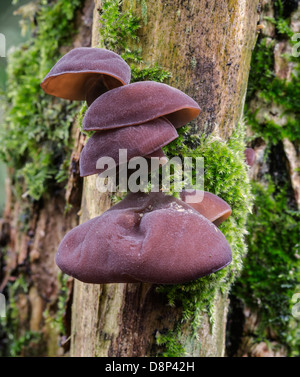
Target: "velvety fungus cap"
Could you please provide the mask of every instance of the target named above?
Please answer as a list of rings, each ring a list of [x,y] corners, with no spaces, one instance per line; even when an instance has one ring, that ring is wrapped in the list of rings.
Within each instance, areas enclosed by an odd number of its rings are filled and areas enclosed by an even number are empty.
[[[87,131],[99,131],[141,124],[158,118],[163,116],[169,120],[176,128],[182,127],[194,119],[199,115],[200,111],[199,105],[191,98],[181,91],[165,84],[149,81],[139,82],[128,85],[112,90],[97,98],[87,112],[83,122],[83,129]]]
[[[116,162],[116,166],[120,165],[119,156],[119,152],[122,148],[127,150],[127,161],[135,157],[161,157],[167,160],[161,148],[169,143],[178,137],[177,131],[174,127],[167,119],[160,118],[141,125],[94,133],[88,141],[81,154],[80,161],[80,173],[82,177],[102,173],[107,167],[101,169],[97,169],[97,162],[100,158],[107,157],[111,158]]]
[[[181,199],[186,202],[197,211],[206,218],[212,222],[217,226],[222,225],[220,224],[229,218],[232,213],[232,210],[229,204],[219,197],[211,193],[196,190],[194,191],[185,191],[181,192]]]
[[[58,97],[71,100],[87,100],[89,105],[98,97],[109,90],[117,88],[121,86],[129,84],[131,77],[131,71],[129,66],[120,56],[113,52],[105,49],[80,47],[73,49],[61,58],[55,65],[47,75],[41,84],[42,89],[48,94]]]
[[[184,202],[161,193],[154,193],[148,194],[130,194],[121,202],[106,212],[101,216],[93,219],[75,228],[65,236],[59,247],[56,260],[58,265],[64,273],[70,275],[83,282],[96,284],[115,283],[128,283],[143,282],[161,284],[175,284],[188,282],[217,271],[228,265],[232,260],[232,253],[229,245],[223,234],[215,225]]]

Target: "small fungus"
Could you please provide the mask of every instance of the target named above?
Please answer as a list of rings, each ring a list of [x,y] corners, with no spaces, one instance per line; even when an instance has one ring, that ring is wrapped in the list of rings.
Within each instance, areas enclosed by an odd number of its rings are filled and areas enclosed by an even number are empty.
[[[113,52],[105,49],[80,47],[73,49],[61,58],[55,65],[47,75],[41,84],[42,89],[48,94],[58,97],[71,100],[87,100],[89,106],[95,101],[94,100],[109,90],[117,88],[121,86],[129,84],[131,77],[130,67],[120,56]]]
[[[245,153],[246,163],[247,161],[248,166],[252,167],[254,165],[256,157],[255,151],[251,148],[247,148],[244,153]]]
[[[200,113],[200,109],[197,103],[187,95],[181,91],[165,84],[148,81],[135,83],[114,89],[104,94],[95,101],[88,110],[83,122],[83,129],[86,131],[100,131],[130,126],[145,123],[163,116],[169,120],[176,128],[182,127],[197,117]]]
[[[212,222],[217,226],[222,225],[220,224],[229,218],[232,213],[231,207],[222,199],[212,193],[196,190],[191,192],[187,191],[181,192],[181,200],[187,203],[202,215],[206,218]]]
[[[101,173],[106,169],[97,169],[97,161],[101,158],[107,157],[111,158],[116,162],[116,166],[120,164],[119,157],[119,151],[123,149],[127,149],[127,161],[135,157],[139,157],[144,156],[149,158],[154,157],[162,157],[162,163],[168,162],[161,148],[169,143],[178,137],[177,131],[174,127],[167,119],[160,118],[141,125],[99,132],[94,133],[88,141],[81,154],[80,161],[80,172],[82,177]]]
[[[178,284],[188,282],[213,273],[227,266],[232,260],[232,254],[229,244],[220,230],[211,222],[188,205],[180,200],[162,193],[142,193],[134,194],[130,193],[123,201],[116,205],[99,217],[93,219],[75,228],[67,234],[60,244],[56,259],[58,265],[64,273],[70,275],[83,282],[95,284],[144,282],[158,284]]]

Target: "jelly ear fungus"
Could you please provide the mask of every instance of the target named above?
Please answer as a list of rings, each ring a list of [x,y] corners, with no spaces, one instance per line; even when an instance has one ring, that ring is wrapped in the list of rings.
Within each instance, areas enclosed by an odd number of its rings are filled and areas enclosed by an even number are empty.
[[[229,218],[232,213],[232,209],[224,200],[217,196],[211,193],[202,191],[194,190],[196,191],[182,191],[180,195],[182,200],[187,203],[202,215],[217,226],[221,225],[225,220]]]
[[[174,126],[166,119],[160,118],[141,125],[111,130],[100,132],[96,132],[88,141],[81,154],[80,161],[80,172],[82,177],[102,173],[104,169],[97,169],[97,161],[102,158],[108,157],[113,159],[116,163],[116,167],[120,165],[119,156],[119,151],[126,149],[127,153],[127,161],[135,157],[158,157],[164,162],[168,162],[161,148],[168,144],[179,136]]]
[[[253,167],[254,163],[255,163],[256,155],[254,149],[250,148],[246,148],[245,153],[244,151],[245,155],[246,162],[249,167]]]
[[[129,66],[120,56],[113,52],[105,49],[93,48],[86,48],[82,47],[73,49],[61,58],[55,65],[47,75],[41,84],[42,89],[48,94],[65,99],[82,101],[86,100],[89,106],[93,103],[95,99],[110,90],[129,84],[131,77],[131,71]]]
[[[131,193],[121,202],[103,214],[74,229],[65,236],[59,248],[56,260],[59,267],[66,273],[86,283],[100,284],[111,283],[125,283],[142,282],[160,284],[176,284],[188,282],[218,271],[228,265],[232,260],[232,255],[230,247],[221,231],[211,222],[187,204],[178,199],[160,193],[136,194]]]
[[[142,124],[161,117],[165,117],[173,124],[175,128],[179,128],[190,122],[198,116],[200,112],[200,107],[193,99],[181,91],[165,84],[148,81],[131,84],[112,90],[104,94],[96,100],[88,110],[83,122],[83,129],[86,131],[101,131],[135,125]]]
[[[231,208],[221,199],[210,193],[195,191],[193,201],[188,191],[181,193],[181,200],[161,193],[131,193],[122,201],[103,214],[75,228],[65,236],[59,247],[56,260],[62,271],[84,282],[93,284],[142,282],[160,284],[175,284],[188,282],[218,271],[228,265],[232,260],[232,252],[226,239],[217,226],[231,215]],[[164,163],[168,162],[162,148],[179,136],[176,129],[185,125],[197,117],[201,111],[198,105],[192,98],[179,90],[165,84],[149,81],[130,84],[131,73],[128,65],[120,56],[108,50],[95,48],[76,48],[68,53],[57,62],[42,82],[41,87],[48,94],[70,100],[87,101],[89,108],[83,120],[84,131],[97,131],[90,138],[83,150],[80,161],[81,176],[87,176],[103,172],[103,169],[97,169],[97,161],[103,157],[110,157],[119,165],[119,149],[126,149],[128,160],[135,157],[159,158]]]

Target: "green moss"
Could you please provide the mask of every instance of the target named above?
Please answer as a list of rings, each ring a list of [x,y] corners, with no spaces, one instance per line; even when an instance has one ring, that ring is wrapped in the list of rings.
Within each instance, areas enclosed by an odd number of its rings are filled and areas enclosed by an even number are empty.
[[[203,157],[205,162],[205,190],[218,195],[230,204],[233,211],[232,215],[220,228],[226,237],[233,251],[233,264],[215,274],[208,276],[188,284],[171,286],[161,286],[158,291],[167,295],[170,306],[179,305],[183,310],[181,325],[188,321],[191,325],[196,336],[204,313],[208,314],[212,324],[214,320],[214,302],[217,292],[228,293],[232,284],[240,273],[243,265],[242,261],[247,251],[245,240],[247,216],[251,209],[252,197],[247,168],[244,161],[244,128],[241,124],[233,134],[229,141],[224,141],[212,135],[206,137],[190,136],[187,129],[180,130],[180,138],[164,148],[169,158],[178,155],[184,157]],[[184,348],[178,346],[180,342],[180,327],[176,326],[175,331],[163,336],[161,343],[165,345],[164,356],[174,356],[174,344],[177,344],[176,349],[181,351],[176,356],[182,356]]]
[[[104,0],[100,11],[100,21],[101,25],[100,30],[100,34],[102,38],[101,43],[103,43],[105,47],[116,52],[121,55],[124,60],[131,66],[132,76],[132,82],[149,80],[163,82],[170,77],[171,73],[161,67],[157,64],[152,65],[147,62],[142,61],[142,52],[138,43],[139,41],[138,31],[142,28],[143,22],[147,22],[147,4],[145,0],[139,0],[142,8],[142,19],[135,15],[133,9],[133,2],[128,10],[123,9],[123,0]]]
[[[69,276],[66,275],[59,272],[57,280],[59,285],[59,292],[57,306],[54,313],[49,307],[43,314],[45,321],[45,323],[49,325],[56,333],[62,336],[66,336],[66,330],[64,320],[65,319],[67,303],[69,298],[69,288],[68,286]]]
[[[291,355],[299,355],[300,343],[299,338],[300,324],[291,317],[291,299],[294,293],[299,291],[300,269],[299,253],[300,213],[291,210],[291,188],[288,181],[283,178],[274,179],[283,172],[273,172],[273,176],[268,178],[266,184],[252,183],[255,200],[254,215],[250,217],[247,226],[249,233],[247,240],[249,247],[249,252],[242,275],[235,287],[233,293],[249,307],[259,315],[259,324],[253,337],[255,341],[276,341],[285,346]],[[274,50],[276,41],[268,38],[260,38],[253,54],[249,84],[246,109],[247,124],[251,127],[254,135],[251,139],[262,138],[266,144],[266,151],[265,162],[269,163],[268,151],[282,144],[283,139],[288,139],[293,142],[295,146],[299,145],[300,139],[300,62],[291,56],[285,55],[286,62],[294,62],[294,70],[290,81],[283,80],[275,76],[274,65]],[[276,39],[289,41],[293,33],[290,27],[290,12],[286,10],[287,3],[295,10],[292,2],[283,2],[279,0],[275,2],[276,12],[276,19],[266,19],[276,25]],[[263,121],[258,117],[259,107],[253,108],[251,101],[256,98],[254,104],[258,106],[262,103],[263,108],[274,106],[278,109],[278,116],[272,120],[267,118]],[[284,125],[276,123],[275,119],[281,120],[285,119]]]
[[[235,290],[236,295],[245,302],[247,306],[257,310],[260,318],[259,325],[255,335],[258,341],[267,339],[271,328],[276,334],[276,338],[290,349],[290,340],[291,300],[299,284],[300,270],[299,254],[300,212],[289,210],[287,194],[285,189],[278,191],[270,178],[267,187],[253,181],[253,190],[255,197],[254,216],[249,217],[248,228],[250,233],[247,237],[249,252],[242,276],[239,280]],[[300,347],[300,338],[293,346]]]
[[[138,59],[128,46],[128,40],[138,40],[137,30],[141,28],[141,23],[139,18],[133,14],[131,10],[122,12],[122,8],[123,0],[104,0],[100,12],[101,16],[100,18],[101,24],[100,33],[102,37],[102,41],[107,49],[113,50],[121,55],[125,58],[129,56],[132,60]]]
[[[273,144],[275,144],[279,141],[287,138],[292,141],[300,142],[300,104],[299,100],[300,96],[300,61],[289,54],[284,57],[288,63],[294,60],[294,69],[290,81],[284,80],[275,76],[274,55],[275,41],[272,41],[268,38],[261,38],[258,42],[253,54],[248,89],[246,109],[245,113],[247,118],[247,123],[251,126],[257,137],[262,137]],[[251,101],[256,97],[262,101],[265,107],[277,106],[280,112],[278,118],[284,117],[285,120],[284,125],[279,125],[267,118],[263,122],[257,118],[259,109],[252,110]],[[290,21],[280,17],[277,19],[267,19],[276,25],[278,32],[290,40],[291,45],[295,44],[290,39],[293,33],[289,25]]]
[[[29,291],[29,285],[24,275],[20,275],[16,281],[8,285],[7,291],[9,299],[7,305],[7,318],[0,318],[0,357],[34,356],[38,355],[44,345],[42,333],[40,333],[29,331],[24,331],[19,319],[19,303],[20,295],[27,295]]]
[[[36,20],[37,26],[32,32],[33,36],[31,40],[23,45],[8,57],[8,81],[6,97],[8,101],[5,123],[0,130],[0,135],[2,142],[0,148],[0,158],[15,170],[15,182],[22,186],[22,192],[26,191],[28,195],[37,200],[51,188],[57,178],[61,181],[63,177],[60,170],[70,152],[69,137],[69,129],[72,123],[77,109],[76,105],[62,100],[54,99],[44,93],[39,84],[61,55],[59,48],[69,43],[70,37],[74,32],[74,14],[81,4],[80,0],[68,1],[64,0],[48,1],[40,0]]]
[[[185,348],[183,346],[180,341],[181,330],[181,326],[179,325],[178,324],[174,331],[169,331],[164,334],[158,333],[156,335],[156,339],[157,345],[164,349],[166,351],[163,351],[161,356],[166,357],[176,357],[185,356],[186,354]]]

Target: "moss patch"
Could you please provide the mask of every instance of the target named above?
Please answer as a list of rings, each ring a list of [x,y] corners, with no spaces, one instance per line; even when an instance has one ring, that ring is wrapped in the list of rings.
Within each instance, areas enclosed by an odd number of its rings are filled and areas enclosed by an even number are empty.
[[[276,40],[260,37],[253,55],[247,100],[246,113],[247,124],[251,127],[254,134],[249,141],[255,145],[256,140],[265,142],[266,146],[265,161],[269,168],[270,176],[265,178],[265,183],[252,182],[253,192],[255,197],[254,216],[249,217],[247,242],[249,246],[249,253],[245,263],[244,272],[234,288],[233,293],[246,305],[259,315],[259,324],[253,337],[254,342],[268,341],[275,341],[285,346],[291,356],[299,356],[300,348],[299,334],[300,330],[300,323],[293,319],[291,313],[291,300],[294,294],[299,291],[300,269],[299,251],[300,237],[300,213],[296,211],[294,195],[290,182],[290,173],[287,167],[285,153],[282,146],[283,139],[289,139],[299,150],[300,136],[300,109],[299,105],[300,91],[300,62],[291,55],[284,55],[285,62],[294,63],[294,70],[290,81],[281,79],[275,76],[274,51],[276,42],[284,40],[288,43],[295,44],[290,40],[293,33],[290,27],[290,21],[291,9],[296,10],[294,1],[275,1],[276,17],[266,20],[276,25]],[[268,118],[262,119],[259,106],[267,109],[275,106],[278,111],[277,116],[272,119]]]
[[[250,217],[248,223],[249,233],[247,237],[249,252],[242,276],[239,280],[235,290],[236,295],[243,300],[248,307],[255,307],[259,313],[260,321],[255,335],[258,341],[267,340],[271,329],[281,343],[289,347],[290,338],[291,302],[300,278],[299,255],[300,212],[290,210],[286,190],[282,189],[278,192],[270,178],[268,186],[253,182],[253,190],[255,197],[254,216]],[[293,346],[300,346],[299,337]]]
[[[0,157],[8,166],[13,168],[15,172],[14,177],[16,183],[22,185],[22,192],[37,200],[50,190],[51,186],[57,179],[62,180],[61,169],[71,149],[69,142],[69,130],[77,110],[77,105],[66,101],[52,98],[44,93],[40,87],[40,83],[45,76],[61,55],[59,48],[67,44],[74,33],[74,14],[81,4],[80,0],[59,0],[55,1],[39,1],[36,17],[36,25],[32,26],[32,39],[24,44],[8,57],[8,80],[6,96],[8,101],[5,122],[0,131],[0,137],[2,141],[0,148]]]
[[[15,357],[24,356],[29,357],[41,355],[45,347],[42,333],[34,332],[28,330],[24,330],[24,321],[27,321],[27,316],[28,309],[27,307],[28,303],[26,299],[29,291],[28,283],[24,275],[20,275],[16,281],[9,284],[5,292],[9,299],[7,310],[7,318],[0,318],[0,357]],[[20,318],[20,309],[22,312],[22,318]]]
[[[181,325],[167,335],[158,336],[158,344],[165,344],[164,356],[174,356],[174,349],[178,351],[177,356],[182,356],[185,352],[180,340],[180,328],[185,322],[189,322],[193,329],[193,336],[196,337],[204,312],[208,315],[213,325],[214,319],[214,300],[218,292],[228,293],[232,284],[241,271],[243,263],[243,258],[247,252],[245,240],[247,216],[251,209],[252,197],[248,175],[248,170],[244,161],[244,128],[241,124],[234,132],[230,140],[226,142],[212,135],[206,137],[190,136],[187,131],[181,130],[181,137],[165,148],[166,154],[172,158],[175,154],[184,157],[203,157],[205,162],[205,190],[218,195],[230,204],[233,211],[232,215],[220,228],[226,237],[233,251],[233,263],[228,267],[214,274],[184,285],[162,286],[158,290],[168,296],[170,306],[179,305],[183,308]]]

